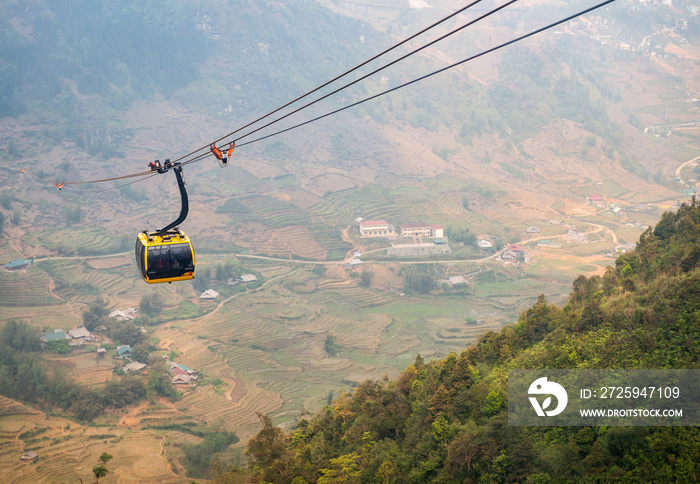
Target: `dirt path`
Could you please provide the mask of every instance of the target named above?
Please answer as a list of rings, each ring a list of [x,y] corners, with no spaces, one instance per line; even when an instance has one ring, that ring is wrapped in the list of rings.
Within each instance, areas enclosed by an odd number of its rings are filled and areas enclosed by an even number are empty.
[[[675,172],[675,174],[676,178],[680,178],[680,176],[682,169],[691,164],[700,160],[700,156],[698,156],[694,158],[679,165]]]
[[[140,420],[138,416],[150,403],[146,401],[133,408],[119,420],[118,426],[124,428],[136,428],[140,425]]]
[[[282,278],[296,273],[299,270],[297,269],[281,275],[270,279],[266,281],[258,287],[249,291],[237,293],[222,301],[218,303],[214,310],[198,318],[193,319],[189,319],[189,321],[194,322],[199,322],[203,321],[207,318],[215,314],[227,303],[235,298],[245,294],[249,294],[256,291],[260,290],[269,284]],[[287,263],[291,261],[286,260]],[[259,258],[265,258],[264,256]]]

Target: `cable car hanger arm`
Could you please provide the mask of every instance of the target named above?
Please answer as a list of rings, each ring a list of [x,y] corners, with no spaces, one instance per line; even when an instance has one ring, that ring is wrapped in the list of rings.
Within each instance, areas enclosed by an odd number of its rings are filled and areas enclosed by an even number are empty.
[[[181,199],[181,210],[177,219],[162,229],[157,229],[156,232],[161,235],[165,234],[170,230],[177,227],[183,222],[184,222],[188,214],[189,207],[188,202],[188,196],[186,191],[185,184],[182,174],[182,167],[180,163],[171,163],[170,160],[166,160],[163,166],[157,170],[161,173],[165,173],[172,167],[176,177]]]

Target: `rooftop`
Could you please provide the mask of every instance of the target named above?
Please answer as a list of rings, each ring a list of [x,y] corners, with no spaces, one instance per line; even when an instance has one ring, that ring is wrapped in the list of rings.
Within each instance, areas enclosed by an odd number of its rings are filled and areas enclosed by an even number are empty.
[[[379,226],[388,225],[387,221],[382,220],[378,220],[370,221],[364,220],[360,222],[361,227]]]
[[[29,261],[24,259],[17,259],[4,264],[4,267],[9,269],[14,268],[22,267],[29,264]]]
[[[72,330],[68,330],[68,334],[71,338],[75,339],[80,338],[89,338],[91,335],[89,331],[84,327],[80,327]]]
[[[207,289],[209,290],[204,291],[199,297],[203,299],[214,299],[219,296],[219,293],[212,289]]]

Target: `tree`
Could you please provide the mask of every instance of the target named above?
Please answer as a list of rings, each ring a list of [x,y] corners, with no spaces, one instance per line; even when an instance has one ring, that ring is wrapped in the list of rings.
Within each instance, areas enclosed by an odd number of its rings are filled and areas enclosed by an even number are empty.
[[[113,456],[105,452],[99,457],[101,464],[93,468],[93,473],[95,476],[95,483],[98,484],[100,478],[105,477],[109,471],[106,467],[107,462],[113,458]]]
[[[132,348],[132,353],[131,357],[135,360],[141,363],[147,364],[149,361],[151,349],[150,345],[145,343],[139,343]]]
[[[264,468],[274,467],[281,475],[283,472],[283,464],[287,456],[286,440],[284,432],[279,427],[274,426],[270,417],[257,412],[257,415],[263,426],[257,435],[249,440],[245,453],[253,459],[256,464]]]
[[[110,334],[113,340],[118,342],[123,345],[130,345],[132,348],[147,341],[147,336],[138,328],[134,325],[129,323],[123,323],[112,327]]]
[[[324,349],[330,357],[336,357],[339,352],[340,348],[338,344],[336,343],[335,338],[332,334],[327,334],[324,344]]]
[[[164,307],[164,302],[163,298],[160,294],[156,293],[151,293],[143,296],[140,301],[139,305],[141,312],[147,315],[151,316],[155,316],[159,315],[162,311]]]
[[[93,473],[95,476],[95,484],[99,483],[99,479],[106,476],[109,471],[106,467],[102,465],[97,466],[93,468]]]
[[[374,273],[367,270],[366,270],[361,273],[361,280],[360,285],[364,287],[369,287],[374,276]]]
[[[91,331],[104,322],[104,318],[108,315],[107,304],[102,298],[98,298],[87,306],[89,307],[82,314],[82,316],[85,328]]]

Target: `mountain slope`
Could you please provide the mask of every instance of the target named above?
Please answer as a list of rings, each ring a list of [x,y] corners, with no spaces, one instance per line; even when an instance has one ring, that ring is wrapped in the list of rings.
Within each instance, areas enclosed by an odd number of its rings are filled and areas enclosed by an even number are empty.
[[[270,420],[263,420],[264,430],[249,442],[248,451],[264,482],[409,482],[696,482],[699,476],[700,433],[696,427],[559,427],[510,428],[507,424],[507,369],[548,368],[697,368],[700,361],[700,246],[700,206],[693,201],[674,214],[666,213],[658,225],[643,235],[636,250],[619,258],[603,277],[577,278],[567,304],[560,309],[542,298],[520,316],[518,323],[497,333],[490,332],[460,354],[427,363],[419,357],[395,381],[366,381],[349,394],[343,394],[317,415],[300,421],[291,434],[274,433]],[[235,482],[233,469],[215,482]]]

